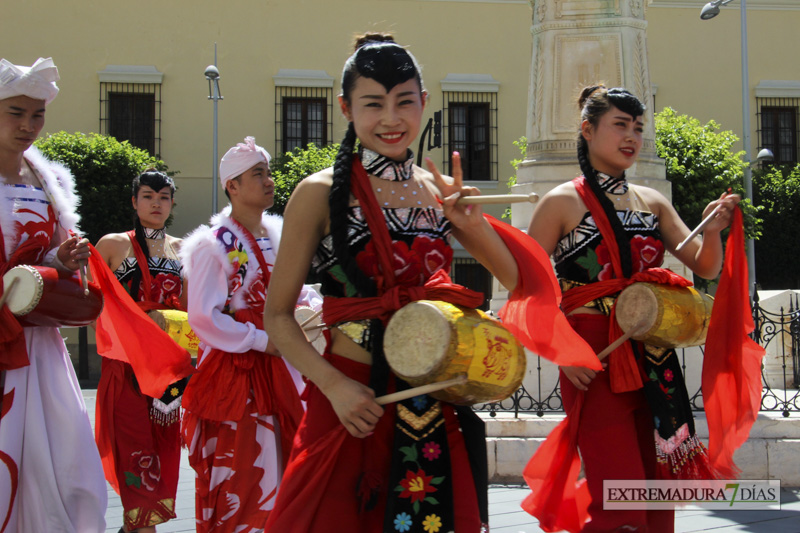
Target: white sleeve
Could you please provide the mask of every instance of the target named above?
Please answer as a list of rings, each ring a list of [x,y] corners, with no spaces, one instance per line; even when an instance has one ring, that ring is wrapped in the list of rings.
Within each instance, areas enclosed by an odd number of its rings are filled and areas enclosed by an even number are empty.
[[[194,258],[189,284],[188,303],[188,321],[194,332],[204,344],[231,353],[243,353],[250,350],[265,351],[268,343],[267,333],[250,323],[238,322],[230,315],[223,311],[228,296],[228,281],[223,264],[215,254],[206,253]]]
[[[317,292],[313,286],[303,284],[299,297],[297,301],[297,305],[304,305],[310,307],[316,311],[321,308],[323,300],[322,296]]]

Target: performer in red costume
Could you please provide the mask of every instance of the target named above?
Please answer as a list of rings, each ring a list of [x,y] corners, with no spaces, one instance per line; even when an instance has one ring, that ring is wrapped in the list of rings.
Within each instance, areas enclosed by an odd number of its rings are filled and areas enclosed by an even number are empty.
[[[719,275],[723,258],[720,232],[730,224],[739,196],[726,194],[706,207],[704,216],[720,205],[719,212],[702,234],[677,251],[677,246],[690,232],[669,202],[652,188],[629,184],[624,173],[635,162],[642,144],[644,105],[628,91],[595,86],[585,88],[580,97],[581,121],[578,139],[578,158],[583,175],[548,192],[537,205],[528,231],[555,260],[556,271],[564,293],[563,308],[573,326],[598,353],[617,336],[613,313],[614,299],[621,289],[635,280],[686,286],[691,282],[659,267],[668,250],[699,276],[710,279]],[[523,473],[534,491],[522,506],[537,517],[545,531],[673,531],[673,511],[603,511],[603,481],[607,479],[706,479],[733,474],[710,456],[696,435],[690,405],[679,362],[674,350],[628,342],[609,356],[607,368],[601,372],[579,366],[561,366],[561,387],[567,419],[553,432]],[[580,463],[575,445],[585,466],[586,484],[576,484]],[[706,358],[727,358],[729,354],[711,355],[707,349]]]
[[[104,357],[102,361],[102,372],[98,389],[95,430],[108,481],[121,496],[123,507],[123,531],[154,532],[156,525],[175,518],[175,501],[180,463],[180,412],[182,381],[168,387],[167,398],[154,398],[142,393],[131,362]],[[175,183],[167,174],[151,168],[135,178],[132,184],[135,229],[129,232],[104,235],[97,243],[97,251],[133,300],[145,311],[162,308],[183,309],[182,270],[178,256],[181,240],[166,234],[165,225],[174,204]],[[139,332],[145,339],[157,344],[159,338]],[[185,352],[184,357],[188,367],[190,355]]]
[[[201,341],[198,369],[186,388],[183,404],[185,408],[182,435],[189,452],[189,461],[196,474],[196,510],[197,530],[203,532],[249,532],[262,530],[273,505],[281,476],[290,452],[292,439],[303,413],[303,407],[299,395],[304,386],[301,376],[279,353],[264,330],[262,316],[265,296],[275,287],[270,282],[270,272],[281,243],[282,219],[263,212],[273,204],[274,186],[269,165],[270,155],[249,136],[228,151],[220,162],[220,179],[231,204],[212,218],[210,227],[201,226],[185,239],[181,254],[187,278],[189,323]],[[305,286],[293,303],[319,308],[321,300],[313,289]]]
[[[105,531],[106,491],[100,459],[93,441],[90,424],[79,385],[62,337],[57,327],[22,327],[6,305],[0,309],[0,494],[0,532],[40,532],[97,533]],[[69,232],[76,230],[79,219],[73,177],[65,167],[44,158],[32,144],[44,125],[46,108],[57,94],[58,72],[51,59],[39,59],[30,67],[14,65],[4,59],[0,60],[0,277],[17,265],[42,265],[73,273],[89,256],[88,241],[69,236]],[[0,282],[0,294],[9,289]]]
[[[404,385],[391,373],[383,353],[382,338],[386,322],[396,310],[412,300],[439,299],[467,307],[480,306],[483,296],[449,281],[453,235],[516,296],[523,284],[546,304],[536,320],[550,321],[546,335],[563,333],[567,344],[571,331],[558,310],[548,258],[530,238],[506,225],[483,217],[480,207],[457,205],[458,196],[479,194],[476,188],[463,186],[459,154],[453,154],[453,178],[443,177],[429,160],[430,173],[415,165],[410,148],[418,133],[427,97],[415,57],[385,34],[368,34],[359,39],[344,67],[340,107],[350,124],[333,167],[304,179],[296,188],[286,210],[285,239],[293,243],[291,253],[279,253],[264,316],[266,328],[283,355],[310,379],[307,413],[295,439],[293,455],[266,530],[284,532],[456,531],[460,533],[478,532],[487,527],[486,448],[483,423],[469,407],[459,408],[423,395],[381,408],[374,398]],[[331,327],[332,340],[323,359],[318,356],[293,319],[294,303],[310,267],[321,279],[325,323]],[[523,272],[509,249],[515,237],[535,263]],[[522,306],[510,312],[519,322],[514,332],[530,333]],[[542,342],[542,351],[554,357],[552,342]],[[444,204],[429,192],[427,185],[438,187]],[[575,344],[574,359],[590,351]]]

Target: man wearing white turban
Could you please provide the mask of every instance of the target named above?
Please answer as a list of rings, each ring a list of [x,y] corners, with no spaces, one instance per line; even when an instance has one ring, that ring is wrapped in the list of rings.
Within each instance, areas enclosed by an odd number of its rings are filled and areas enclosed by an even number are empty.
[[[107,494],[102,468],[79,385],[65,344],[56,327],[23,327],[5,304],[0,309],[0,470],[0,532],[38,532],[91,533],[104,531]],[[68,233],[77,229],[78,218],[73,176],[64,166],[46,160],[32,144],[43,127],[46,106],[57,94],[58,71],[50,58],[37,60],[32,67],[17,66],[2,58],[0,64],[0,276],[16,265],[42,265],[73,273],[89,255],[88,243]],[[0,281],[0,292],[14,293]]]
[[[194,332],[201,339],[197,371],[190,380],[183,397],[184,414],[182,436],[189,450],[189,461],[196,473],[196,516],[198,532],[254,531],[263,529],[274,503],[281,473],[288,459],[294,434],[304,410],[299,394],[303,387],[302,377],[275,349],[264,330],[262,316],[271,269],[277,255],[283,219],[264,213],[274,201],[274,185],[269,165],[270,155],[250,136],[223,155],[220,165],[220,179],[231,204],[212,218],[209,226],[201,226],[184,239],[181,256],[188,287],[188,318]],[[296,303],[319,308],[322,298],[307,286]]]

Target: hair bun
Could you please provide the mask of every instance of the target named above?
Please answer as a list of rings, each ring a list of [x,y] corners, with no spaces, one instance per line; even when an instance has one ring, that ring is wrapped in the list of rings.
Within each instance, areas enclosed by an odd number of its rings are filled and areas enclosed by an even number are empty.
[[[583,88],[579,96],[578,101],[578,107],[582,110],[586,102],[593,93],[598,90],[607,88],[601,82],[599,84],[587,86]]]
[[[357,50],[368,44],[386,42],[395,43],[395,40],[392,34],[383,32],[369,32],[358,36],[356,36],[354,43],[354,50]]]

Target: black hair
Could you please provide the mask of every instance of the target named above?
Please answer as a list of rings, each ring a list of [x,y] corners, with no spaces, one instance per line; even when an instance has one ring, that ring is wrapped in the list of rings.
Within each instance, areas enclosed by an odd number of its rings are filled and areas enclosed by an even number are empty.
[[[149,168],[134,178],[132,182],[132,197],[138,198],[138,193],[142,186],[147,186],[157,192],[161,191],[164,187],[169,187],[170,191],[170,198],[173,198],[176,188],[173,179],[165,173],[154,168]],[[134,212],[133,217],[135,234],[135,238],[143,252],[146,260],[150,258],[148,247],[141,222],[136,212]],[[134,300],[138,300],[138,288],[141,282],[142,277],[141,268],[149,268],[147,264],[143,265],[137,265],[138,267],[131,278],[130,293]]]
[[[387,94],[393,87],[414,78],[418,82],[421,91],[424,90],[421,74],[421,68],[412,54],[395,42],[391,35],[383,33],[369,33],[357,38],[355,44],[355,51],[345,62],[342,75],[342,95],[346,102],[350,103],[350,95],[356,81],[360,76],[378,81],[386,90]]]
[[[614,107],[636,118],[643,115],[646,109],[643,103],[634,95],[624,88],[616,88],[608,89],[602,85],[592,85],[584,88],[581,92],[578,102],[581,113],[581,123],[585,120],[594,126],[598,124],[601,116]],[[632,273],[632,261],[630,245],[630,240],[616,212],[616,208],[600,187],[595,170],[590,163],[588,153],[588,145],[579,128],[577,143],[578,161],[582,172],[592,191],[599,201],[612,227],[618,245],[623,277],[630,277]]]

